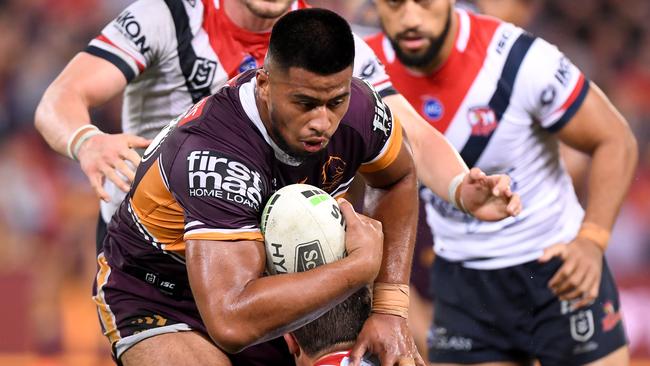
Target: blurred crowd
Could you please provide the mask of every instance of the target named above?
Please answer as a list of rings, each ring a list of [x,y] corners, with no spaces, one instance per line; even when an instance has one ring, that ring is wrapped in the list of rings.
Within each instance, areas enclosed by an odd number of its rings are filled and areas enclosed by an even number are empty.
[[[94,233],[98,209],[97,201],[78,165],[52,152],[33,128],[34,109],[46,87],[76,53],[131,1],[127,0],[0,0],[0,233],[3,239],[0,245],[0,328],[0,364],[19,364],[1,356],[25,353],[41,356],[66,352],[79,352],[106,357],[107,352],[93,313],[90,290],[94,274]],[[650,0],[521,0],[527,9],[521,20],[531,32],[557,45],[606,93],[632,126],[639,143],[640,159],[636,177],[620,214],[607,255],[622,292],[623,310],[634,353],[650,357],[650,316],[645,308],[650,300],[650,157],[650,23]],[[331,8],[346,16],[363,35],[379,30],[371,1],[359,0],[319,0],[310,4]],[[93,121],[106,131],[118,131],[120,121],[120,102],[119,98],[93,113]],[[478,0],[462,4],[479,10],[487,3],[498,4],[509,0]]]

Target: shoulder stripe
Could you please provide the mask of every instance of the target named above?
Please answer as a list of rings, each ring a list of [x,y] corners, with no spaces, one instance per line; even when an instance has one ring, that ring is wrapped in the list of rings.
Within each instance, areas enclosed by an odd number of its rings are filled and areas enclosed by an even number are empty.
[[[189,18],[182,1],[168,0],[164,0],[169,9],[174,22],[176,32],[177,44],[177,48],[181,69],[186,81],[186,85],[194,103],[211,94],[209,85],[198,88],[191,82],[195,67],[201,66],[198,58],[192,46],[191,42],[193,38],[189,22]]]
[[[377,93],[383,98],[392,95],[399,94],[399,93],[392,85],[392,83],[389,84],[391,85],[387,87],[383,85],[378,86],[377,89],[381,89]]]
[[[124,60],[112,53],[95,46],[89,46],[85,48],[85,52],[94,56],[102,58],[116,66],[124,75],[128,83],[135,78],[135,73],[131,67]]]
[[[113,42],[107,37],[102,34],[100,34],[96,39],[101,42],[103,42],[113,47],[114,47],[127,55],[133,59],[137,66],[139,71],[140,72],[144,71],[145,67],[144,63],[139,60],[138,59],[138,58],[131,53],[128,52],[121,47],[120,47]]]
[[[556,132],[566,125],[576,113],[586,98],[590,85],[590,81],[581,75],[579,81],[574,90],[566,102],[559,110],[566,110],[562,116],[552,125],[546,129],[550,132]]]
[[[498,124],[509,105],[515,80],[521,65],[529,49],[536,37],[526,33],[522,33],[514,43],[508,55],[505,63],[495,91],[490,100],[489,105],[495,115],[496,123]],[[473,167],[485,149],[495,130],[488,135],[484,136],[470,136],[460,153],[468,167]]]
[[[379,154],[375,158],[368,162],[363,163],[358,170],[361,173],[372,173],[384,169],[394,162],[401,150],[402,144],[403,143],[402,128],[397,116],[393,115],[393,125],[391,129],[391,134]]]

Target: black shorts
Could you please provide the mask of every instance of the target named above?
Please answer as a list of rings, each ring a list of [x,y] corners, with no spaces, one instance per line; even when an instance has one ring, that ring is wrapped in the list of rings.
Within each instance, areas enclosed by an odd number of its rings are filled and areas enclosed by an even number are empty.
[[[555,259],[545,265],[535,261],[498,270],[478,270],[465,268],[459,263],[453,263],[437,256],[432,269],[432,289],[436,299],[435,304],[434,321],[428,337],[429,357],[431,362],[467,364],[504,361],[519,362],[538,359],[543,366],[582,365],[597,360],[627,344],[619,311],[619,301],[616,285],[604,260],[599,296],[592,305],[571,311],[568,302],[559,300],[548,288],[549,281],[562,264],[561,260]]]
[[[209,338],[207,331],[192,297],[184,295],[180,296],[173,296],[163,293],[159,289],[132,275],[109,265],[102,253],[98,257],[98,271],[93,290],[93,299],[96,304],[102,330],[109,340],[114,358],[119,363],[119,359],[125,351],[142,340],[161,334],[185,331],[196,331]],[[234,366],[255,366],[270,365],[291,366],[296,365],[283,338],[281,337],[268,342],[252,346],[237,354],[228,356]]]
[[[103,243],[107,235],[107,224],[103,219],[102,215],[100,210],[98,217],[98,221],[96,231],[96,253],[97,255],[103,251]]]
[[[430,274],[431,268],[435,255],[433,249],[433,238],[431,229],[426,220],[426,213],[424,204],[425,200],[419,199],[419,214],[412,265],[410,280],[411,285],[415,288],[420,296],[427,301],[432,301],[433,299],[430,289]]]

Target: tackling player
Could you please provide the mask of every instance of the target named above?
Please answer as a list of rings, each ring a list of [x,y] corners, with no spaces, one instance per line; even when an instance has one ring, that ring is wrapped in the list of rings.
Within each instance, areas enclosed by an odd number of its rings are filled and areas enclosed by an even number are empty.
[[[415,111],[446,135],[469,167],[478,167],[489,173],[505,173],[511,177],[513,190],[521,194],[524,211],[517,217],[490,223],[474,219],[427,189],[420,195],[426,202],[427,221],[433,229],[436,257],[432,274],[435,303],[434,322],[431,331],[429,358],[435,364],[464,364],[523,365],[536,358],[544,365],[624,365],[628,363],[628,351],[619,312],[618,294],[604,257],[611,229],[633,175],[637,157],[636,142],[625,120],[609,102],[604,94],[555,47],[513,25],[454,8],[453,0],[376,0],[384,32],[367,41],[385,65],[394,85],[411,103]],[[558,140],[592,156],[587,209],[582,210],[558,153]],[[426,154],[426,139],[417,124],[403,124],[416,153]],[[402,116],[406,113],[394,108],[396,114]],[[416,161],[418,171],[424,167]]]

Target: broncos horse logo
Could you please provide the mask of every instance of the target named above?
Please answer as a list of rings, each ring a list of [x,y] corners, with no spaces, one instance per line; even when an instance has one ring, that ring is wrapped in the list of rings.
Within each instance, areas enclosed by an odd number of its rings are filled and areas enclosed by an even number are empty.
[[[321,173],[321,178],[322,188],[327,191],[331,191],[340,182],[343,177],[347,163],[339,157],[334,156],[330,156],[323,166]]]

